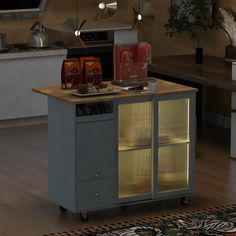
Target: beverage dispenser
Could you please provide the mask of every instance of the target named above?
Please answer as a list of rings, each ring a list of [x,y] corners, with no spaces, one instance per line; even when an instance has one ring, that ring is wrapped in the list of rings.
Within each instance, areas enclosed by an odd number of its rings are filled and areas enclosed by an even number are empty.
[[[151,45],[146,42],[140,42],[138,43],[130,44],[114,45],[114,79],[111,83],[122,86],[147,85],[147,64],[151,62]]]

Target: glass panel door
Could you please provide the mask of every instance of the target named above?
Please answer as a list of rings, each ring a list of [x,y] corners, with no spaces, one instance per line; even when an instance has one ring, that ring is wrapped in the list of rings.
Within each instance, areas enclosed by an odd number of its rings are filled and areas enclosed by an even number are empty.
[[[141,149],[139,150],[121,151],[119,154],[119,198],[129,197],[151,193],[152,189],[151,183],[152,183],[151,179],[152,177],[151,172],[152,174],[152,159],[151,155],[152,153],[151,149]]]
[[[178,100],[173,100],[159,101],[158,118],[158,141],[159,145],[166,145],[176,143],[188,142],[189,140],[189,99],[176,99]]]
[[[119,184],[118,197],[121,198],[131,197],[148,194],[152,194],[152,165],[153,161],[152,154],[152,102],[136,102],[138,103],[120,104],[118,107],[118,142],[119,152],[118,157],[119,169],[118,173],[119,177]]]
[[[188,181],[188,172],[189,166],[188,159],[188,144],[180,144],[176,145],[172,145],[168,146],[160,147],[158,151],[158,192],[167,191],[171,191],[181,189],[187,189],[189,184]]]
[[[157,169],[158,177],[158,192],[176,191],[177,190],[187,189],[189,186],[189,122],[189,98],[183,98],[185,99],[166,100],[158,102],[158,171]]]

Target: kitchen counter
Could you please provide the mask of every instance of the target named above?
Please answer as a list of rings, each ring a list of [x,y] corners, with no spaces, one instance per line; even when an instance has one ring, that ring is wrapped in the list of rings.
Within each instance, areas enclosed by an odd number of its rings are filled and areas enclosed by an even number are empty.
[[[112,87],[119,91],[117,92],[119,93],[108,95],[94,96],[80,97],[69,94],[73,91],[68,90],[64,90],[59,87],[34,88],[32,89],[33,91],[44,95],[62,100],[69,103],[77,104],[81,104],[97,102],[102,102],[115,100],[120,99],[124,99],[141,97],[148,96],[150,97],[158,95],[158,96],[163,95],[181,94],[197,92],[197,89],[195,88],[190,87],[158,79],[158,88],[156,92],[144,91],[124,91],[121,87],[111,84],[111,82],[106,82],[110,88],[111,87]]]
[[[39,57],[54,56],[66,55],[67,53],[67,49],[61,48],[47,48],[43,49],[33,49],[18,51],[8,51],[0,53],[0,60],[16,59],[25,58]]]
[[[1,96],[0,105],[0,110],[5,112],[0,112],[0,121],[5,120],[38,116],[43,116],[47,115],[47,99],[34,93],[31,92],[32,87],[60,85],[61,81],[61,67],[64,59],[66,58],[67,50],[63,49],[46,49],[29,51],[27,48],[27,51],[23,51],[11,52],[14,50],[0,54],[0,61],[1,81],[0,92]]]

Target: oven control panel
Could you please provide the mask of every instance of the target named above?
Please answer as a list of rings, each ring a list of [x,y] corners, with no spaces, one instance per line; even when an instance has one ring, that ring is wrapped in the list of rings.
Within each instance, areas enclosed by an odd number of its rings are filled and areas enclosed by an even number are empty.
[[[106,31],[101,31],[97,32],[81,32],[81,35],[80,36],[83,41],[87,44],[87,43],[91,43],[108,42],[112,42],[113,37],[112,36],[110,32]]]

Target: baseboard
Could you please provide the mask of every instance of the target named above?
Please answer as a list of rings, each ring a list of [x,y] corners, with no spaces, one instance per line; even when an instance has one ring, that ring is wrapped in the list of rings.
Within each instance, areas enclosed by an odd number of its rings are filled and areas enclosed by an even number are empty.
[[[203,111],[203,121],[207,123],[215,125],[221,127],[229,129],[231,128],[231,121],[230,117],[226,116],[224,116],[217,114],[205,111]]]
[[[43,124],[47,124],[48,120],[47,121],[47,116],[39,116],[35,117],[23,118],[4,120],[1,120],[0,123],[0,128],[4,128],[22,126],[26,126]],[[231,125],[231,121],[230,117],[227,117],[223,116],[213,113],[205,111],[203,111],[203,121],[207,123],[215,125],[221,127],[225,128],[230,129]]]
[[[0,120],[0,128],[7,128],[14,127],[25,126],[38,125],[43,124],[47,124],[48,120],[47,121],[47,116],[39,116],[35,117],[19,118],[16,119]]]

